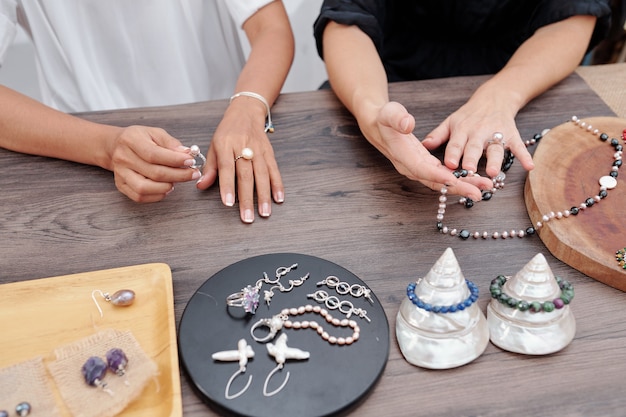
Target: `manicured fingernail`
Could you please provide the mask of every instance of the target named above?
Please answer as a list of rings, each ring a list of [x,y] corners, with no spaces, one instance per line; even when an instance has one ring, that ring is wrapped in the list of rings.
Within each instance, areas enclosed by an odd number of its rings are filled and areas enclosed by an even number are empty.
[[[180,146],[176,149],[178,149],[182,151],[187,151],[191,148],[184,146]]]
[[[284,193],[281,191],[280,191],[276,193],[275,200],[277,203],[281,203],[284,202]]]
[[[252,223],[254,219],[253,213],[252,210],[247,209],[247,210],[244,211],[244,216],[243,221],[246,223]]]
[[[195,160],[193,159],[188,159],[184,161],[184,165],[187,166],[193,166],[195,164]]]
[[[404,118],[401,122],[400,126],[402,131],[406,131],[407,130],[409,126],[409,122],[408,118]]]
[[[174,186],[172,186],[170,190],[166,192],[166,195],[168,195],[174,191]]]
[[[203,180],[204,176],[200,176],[200,177],[196,183],[197,184],[201,182]]]
[[[233,206],[235,201],[234,196],[233,194],[229,193],[227,193],[225,197],[225,205],[231,207]]]
[[[269,217],[271,212],[270,210],[270,206],[268,203],[264,203],[261,205],[260,214],[261,216],[265,217]]]
[[[201,177],[201,174],[199,170],[194,170],[194,173],[192,175],[192,180],[195,180]]]

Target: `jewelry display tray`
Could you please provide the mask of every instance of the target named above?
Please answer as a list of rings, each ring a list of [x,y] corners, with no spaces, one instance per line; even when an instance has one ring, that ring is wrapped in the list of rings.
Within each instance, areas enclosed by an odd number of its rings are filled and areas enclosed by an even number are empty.
[[[388,361],[390,345],[389,324],[381,304],[372,290],[372,304],[362,297],[354,297],[349,294],[342,295],[325,285],[316,285],[330,275],[335,275],[340,281],[368,287],[366,283],[344,268],[331,262],[312,256],[293,253],[277,253],[248,258],[230,265],[215,274],[202,284],[188,302],[179,325],[179,348],[181,363],[190,383],[200,398],[222,415],[252,416],[256,417],[291,416],[300,417],[342,415],[360,405],[379,379]],[[275,343],[280,334],[287,333],[289,346],[311,352],[308,360],[287,360],[283,370],[273,375],[270,390],[281,384],[289,371],[290,376],[284,388],[274,396],[263,396],[264,380],[277,364],[267,351],[267,344],[254,341],[250,333],[251,328],[258,320],[269,318],[286,308],[309,305],[325,307],[306,295],[322,290],[365,310],[371,322],[356,316],[350,317],[360,325],[360,338],[350,345],[331,345],[311,329],[282,329],[270,343]],[[259,305],[255,314],[246,313],[242,307],[227,307],[226,298],[263,277],[263,271],[273,280],[278,267],[288,267],[297,263],[297,267],[279,279],[287,287],[289,280],[296,280],[309,273],[309,278],[301,285],[286,293],[275,290],[269,306],[264,302],[264,292],[272,287],[266,283],[261,287]],[[255,354],[248,362],[245,372],[234,379],[230,394],[240,391],[252,374],[251,384],[243,394],[230,400],[224,397],[228,379],[238,370],[238,362],[221,362],[211,359],[214,352],[237,349],[238,340],[244,338]],[[327,323],[318,315],[307,313],[300,316],[290,316],[291,321],[316,320],[331,336],[349,333]],[[326,309],[335,318],[342,319],[346,317],[335,309]],[[262,337],[269,334],[260,328],[255,330],[255,336]]]
[[[176,338],[171,270],[167,264],[154,263],[11,283],[0,285],[0,334],[2,334],[0,368],[41,356],[46,364],[53,360],[56,348],[83,338],[108,328],[131,332],[143,350],[158,365],[158,376],[146,386],[140,397],[129,405],[120,415],[126,417],[182,417],[182,402]],[[112,294],[119,289],[132,289],[136,294],[135,302],[130,306],[124,307],[114,306],[97,293],[95,297],[103,313],[102,318],[92,298],[92,291],[98,290]],[[63,406],[59,393],[50,380],[61,416],[70,417],[69,411]]]

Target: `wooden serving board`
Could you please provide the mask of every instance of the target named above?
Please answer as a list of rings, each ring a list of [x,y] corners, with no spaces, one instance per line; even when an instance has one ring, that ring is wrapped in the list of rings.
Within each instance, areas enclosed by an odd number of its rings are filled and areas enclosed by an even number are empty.
[[[599,178],[610,173],[615,149],[607,142],[601,141],[598,137],[571,122],[567,122],[550,130],[540,141],[534,154],[535,168],[529,172],[525,186],[525,202],[532,223],[536,224],[546,213],[563,211],[579,205],[588,198],[596,196],[599,191]],[[551,253],[560,260],[592,278],[626,292],[626,270],[619,266],[615,258],[615,252],[626,245],[626,175],[621,167],[617,187],[609,191],[608,197],[581,212],[576,216],[548,221],[539,231],[539,236]],[[626,120],[610,117],[596,117],[582,120],[624,144],[622,133],[626,126]]]
[[[131,332],[143,350],[157,364],[159,373],[154,384],[148,384],[139,398],[128,406],[120,415],[128,417],[182,417],[182,404],[174,312],[171,270],[167,264],[155,263],[12,283],[0,285],[0,332],[2,336],[0,355],[0,369],[41,355],[45,364],[54,360],[54,349],[91,335],[107,328]],[[136,300],[131,306],[117,307],[105,301],[98,294],[96,298],[103,312],[101,316],[92,298],[92,291],[98,290],[112,294],[119,289],[132,289],[136,294]],[[56,389],[55,395],[61,415],[69,417],[69,413],[60,399],[60,395]],[[51,389],[56,387],[50,383]]]

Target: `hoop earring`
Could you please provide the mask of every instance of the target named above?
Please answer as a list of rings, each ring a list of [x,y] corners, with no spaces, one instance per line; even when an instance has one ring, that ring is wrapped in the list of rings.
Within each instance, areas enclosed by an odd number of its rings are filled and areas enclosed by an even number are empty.
[[[213,354],[212,359],[220,361],[239,361],[239,369],[229,378],[224,391],[226,399],[230,400],[238,397],[246,391],[252,382],[252,375],[250,375],[246,384],[240,391],[234,394],[229,394],[230,389],[233,382],[238,375],[245,373],[248,359],[254,357],[254,352],[251,346],[248,345],[244,338],[238,341],[238,349],[236,350],[220,351]]]
[[[282,390],[289,380],[290,372],[287,371],[284,381],[279,387],[269,393],[267,389],[270,380],[275,373],[283,369],[287,359],[300,360],[304,360],[310,358],[310,353],[296,348],[291,348],[287,346],[287,335],[284,333],[277,338],[276,344],[268,343],[267,346],[268,353],[275,358],[277,365],[268,375],[265,380],[263,390],[263,395],[267,397],[273,396]]]

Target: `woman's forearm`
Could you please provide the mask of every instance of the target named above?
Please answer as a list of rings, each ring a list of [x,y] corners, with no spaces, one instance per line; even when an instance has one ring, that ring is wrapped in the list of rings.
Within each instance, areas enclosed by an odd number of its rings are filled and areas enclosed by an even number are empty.
[[[323,33],[324,59],[330,83],[336,95],[355,117],[368,140],[372,140],[367,133],[369,126],[375,122],[379,111],[389,100],[388,93],[388,85],[385,71],[377,51],[371,39],[357,27],[338,24],[334,22],[329,22]]]
[[[530,101],[572,73],[580,63],[588,46],[595,24],[596,18],[592,16],[575,16],[541,28],[536,33],[520,46],[503,69],[479,88],[474,95],[478,97],[502,97],[503,105],[508,106],[513,116]]]
[[[107,143],[119,134],[121,128],[93,123],[88,121],[53,109],[8,88],[0,85],[0,146],[17,152],[57,158],[111,169],[111,158],[110,151],[107,147]]]
[[[238,78],[235,92],[248,91],[254,92],[263,96],[271,106],[279,95],[292,63],[294,55],[294,40],[288,17],[281,1],[275,1],[262,8],[243,24],[251,46],[251,51],[247,61]]]

